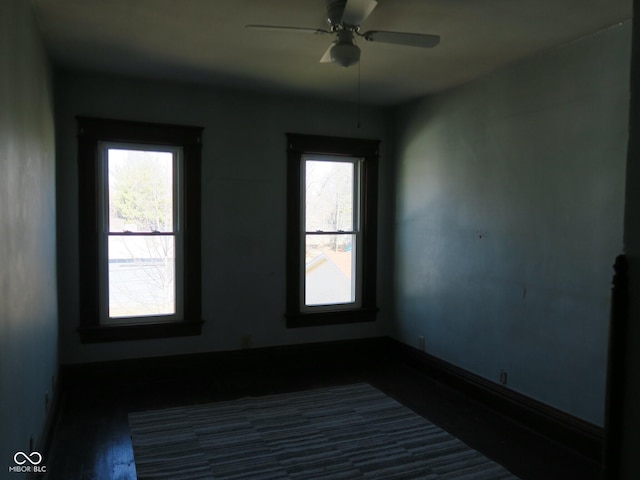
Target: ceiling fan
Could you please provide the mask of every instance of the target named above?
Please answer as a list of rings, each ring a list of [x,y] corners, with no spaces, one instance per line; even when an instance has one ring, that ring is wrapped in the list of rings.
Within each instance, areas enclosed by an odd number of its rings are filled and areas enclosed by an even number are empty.
[[[439,44],[441,38],[437,35],[376,30],[361,32],[361,25],[377,6],[377,0],[327,0],[327,21],[330,29],[311,28],[288,26],[260,25],[246,25],[246,28],[324,35],[335,35],[335,39],[320,59],[322,63],[335,63],[345,68],[357,64],[360,58],[360,49],[355,42],[357,36],[369,42],[377,42],[427,48],[432,48]]]

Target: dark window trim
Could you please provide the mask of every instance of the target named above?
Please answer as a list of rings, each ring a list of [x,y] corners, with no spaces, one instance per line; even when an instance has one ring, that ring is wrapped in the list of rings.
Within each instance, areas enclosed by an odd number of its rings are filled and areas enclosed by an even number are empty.
[[[377,221],[378,201],[377,196],[378,174],[379,140],[360,139],[287,133],[287,245],[286,268],[287,279],[286,296],[286,322],[288,328],[374,321],[378,310],[376,303],[377,277]],[[312,153],[327,155],[342,155],[363,158],[362,175],[362,221],[361,230],[363,237],[362,303],[360,309],[314,312],[302,312],[300,308],[300,287],[301,255],[300,247],[301,221],[301,164],[303,155]]]
[[[82,343],[158,338],[174,336],[199,335],[201,331],[201,271],[200,176],[202,127],[173,125],[83,117],[77,117],[78,125],[79,265],[79,312],[80,324],[78,330]],[[183,289],[184,311],[184,320],[176,322],[139,323],[128,325],[100,325],[99,298],[99,256],[97,215],[99,186],[98,163],[98,142],[142,143],[183,147],[184,209],[183,213],[184,259],[184,285]]]

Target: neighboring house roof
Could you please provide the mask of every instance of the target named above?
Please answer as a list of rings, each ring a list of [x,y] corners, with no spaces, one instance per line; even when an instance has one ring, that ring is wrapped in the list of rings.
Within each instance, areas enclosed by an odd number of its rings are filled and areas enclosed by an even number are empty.
[[[352,252],[337,252],[329,251],[325,253],[327,256],[340,270],[349,280],[352,276]]]
[[[350,280],[352,276],[352,252],[343,252],[325,251],[319,255],[306,265],[306,271],[308,272],[327,262],[334,265],[346,278]]]

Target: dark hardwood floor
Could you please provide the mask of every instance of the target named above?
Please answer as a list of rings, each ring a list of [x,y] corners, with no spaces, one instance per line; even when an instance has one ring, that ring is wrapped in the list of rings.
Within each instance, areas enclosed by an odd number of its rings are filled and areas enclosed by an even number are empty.
[[[160,363],[156,370],[151,362],[140,372],[96,371],[68,378],[62,386],[56,425],[46,460],[49,480],[102,479],[136,479],[136,472],[127,419],[129,412],[225,400],[251,395],[260,395],[360,382],[368,382],[499,463],[523,480],[594,480],[600,478],[599,465],[551,439],[542,436],[517,424],[460,392],[429,377],[398,360],[387,358],[354,362],[303,362],[299,364],[245,368],[204,368],[183,372],[180,368],[168,369]]]

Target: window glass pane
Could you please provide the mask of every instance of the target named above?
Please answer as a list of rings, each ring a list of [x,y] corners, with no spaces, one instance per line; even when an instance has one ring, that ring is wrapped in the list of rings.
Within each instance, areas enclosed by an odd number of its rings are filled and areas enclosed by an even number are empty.
[[[108,242],[108,298],[109,318],[122,317],[159,315],[175,314],[175,238],[170,235],[137,235],[133,236],[111,235]]]
[[[354,201],[354,163],[350,162],[306,160],[306,169],[305,227],[307,232],[326,231],[353,231]]]
[[[108,168],[109,232],[174,232],[173,198],[173,156],[171,152],[116,149],[108,149]]]
[[[340,235],[306,235],[305,262],[305,306],[351,303],[355,302],[355,234],[344,234]]]

